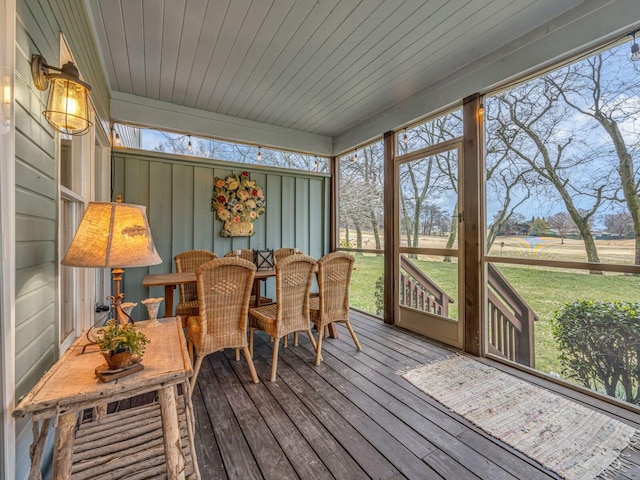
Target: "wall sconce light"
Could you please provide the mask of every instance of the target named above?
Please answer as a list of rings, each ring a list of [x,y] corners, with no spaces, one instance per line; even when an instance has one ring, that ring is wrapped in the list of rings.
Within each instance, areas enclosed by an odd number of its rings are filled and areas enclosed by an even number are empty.
[[[91,87],[86,83],[80,80],[78,69],[71,61],[59,68],[48,65],[45,58],[37,54],[32,55],[31,70],[34,83],[37,89],[44,91],[51,85],[51,89],[46,110],[42,113],[50,126],[56,131],[71,135],[81,135],[87,132],[93,123],[88,120],[88,97]],[[61,73],[50,73],[49,70],[54,70]]]
[[[11,123],[12,92],[12,75],[10,67],[0,67],[0,99],[2,103],[0,105],[0,134],[6,134],[10,131]]]

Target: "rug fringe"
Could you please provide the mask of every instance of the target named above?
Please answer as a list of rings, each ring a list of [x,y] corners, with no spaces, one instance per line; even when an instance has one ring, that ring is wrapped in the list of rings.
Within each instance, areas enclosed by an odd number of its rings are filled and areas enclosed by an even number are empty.
[[[627,459],[631,456],[623,451],[615,461],[613,462],[599,475],[596,478],[600,480],[613,480],[620,477],[621,473],[629,472],[637,468],[637,464],[633,463]],[[631,450],[635,452],[640,452],[640,430],[635,430],[634,434],[631,437],[625,450]]]
[[[445,357],[435,359],[427,363],[423,363],[415,366],[408,366],[401,369],[395,371],[394,374],[400,376],[423,367],[429,365],[449,359],[455,357],[460,356],[459,354],[454,352],[454,353]]]

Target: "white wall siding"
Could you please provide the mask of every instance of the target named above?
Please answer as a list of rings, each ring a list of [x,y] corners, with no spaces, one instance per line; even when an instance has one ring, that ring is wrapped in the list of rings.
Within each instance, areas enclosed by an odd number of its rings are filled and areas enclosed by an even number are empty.
[[[15,147],[15,328],[14,334],[15,354],[15,402],[27,393],[57,359],[59,354],[58,313],[58,171],[57,137],[42,116],[49,93],[36,90],[31,77],[30,64],[32,54],[38,53],[44,56],[50,65],[60,66],[60,32],[63,32],[83,78],[92,86],[91,97],[98,115],[96,125],[103,125],[102,119],[109,119],[109,96],[83,3],[79,0],[17,0],[16,8]],[[26,478],[29,468],[28,446],[31,442],[31,427],[27,418],[16,421],[16,478]]]

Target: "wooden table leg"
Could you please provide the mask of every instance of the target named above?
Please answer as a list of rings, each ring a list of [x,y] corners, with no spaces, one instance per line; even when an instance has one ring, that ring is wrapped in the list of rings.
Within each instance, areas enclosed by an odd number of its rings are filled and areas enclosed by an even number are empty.
[[[40,466],[43,454],[45,442],[48,435],[50,419],[47,418],[42,421],[41,427],[38,420],[32,420],[33,440],[32,444],[30,448],[31,467],[29,476],[29,480],[41,480],[42,478]]]
[[[328,325],[329,335],[332,338],[338,338],[338,334],[337,329],[334,323],[331,323]]]
[[[66,480],[71,477],[72,459],[74,440],[74,432],[77,420],[77,413],[74,411],[59,416],[55,433],[54,466],[54,473],[53,478],[56,480]]]
[[[174,317],[173,310],[173,305],[175,285],[165,285],[165,311],[164,318]]]
[[[261,305],[261,290],[260,279],[254,279],[253,287],[252,290],[252,294],[255,295],[256,303],[256,307],[262,306]]]
[[[165,456],[167,469],[167,478],[170,480],[185,480],[185,460],[182,449],[180,434],[179,423],[176,399],[176,390],[174,385],[161,388],[158,392],[158,399],[160,404],[164,437]]]

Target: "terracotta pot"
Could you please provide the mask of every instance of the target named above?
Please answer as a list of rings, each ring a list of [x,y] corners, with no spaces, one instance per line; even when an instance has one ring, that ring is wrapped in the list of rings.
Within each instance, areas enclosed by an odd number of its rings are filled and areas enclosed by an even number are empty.
[[[103,355],[110,369],[113,370],[123,368],[130,365],[132,356],[130,351],[127,349],[119,353],[109,352],[102,352]]]

